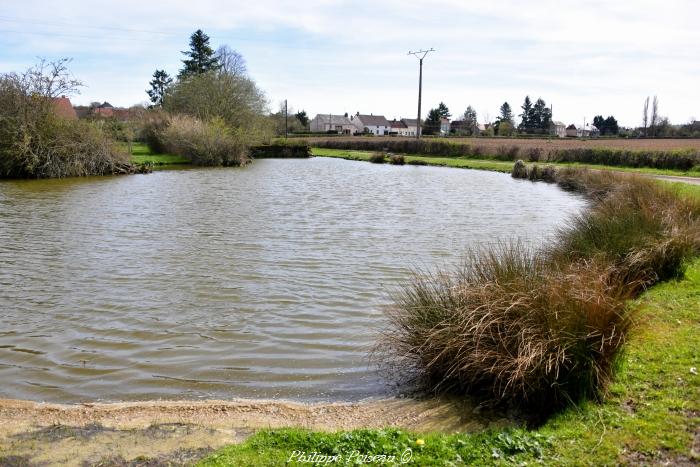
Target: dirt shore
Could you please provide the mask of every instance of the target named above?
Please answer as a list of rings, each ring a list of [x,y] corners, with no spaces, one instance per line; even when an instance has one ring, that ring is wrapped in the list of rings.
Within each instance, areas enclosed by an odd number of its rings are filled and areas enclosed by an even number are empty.
[[[296,427],[332,431],[362,428],[398,427],[411,430],[448,432],[480,430],[491,427],[500,427],[514,423],[505,417],[482,412],[467,401],[451,399],[388,399],[348,403],[311,404],[265,400],[200,401],[159,401],[65,405],[13,400],[0,400],[0,465],[186,465],[204,456],[212,450],[227,444],[240,442],[260,428]]]

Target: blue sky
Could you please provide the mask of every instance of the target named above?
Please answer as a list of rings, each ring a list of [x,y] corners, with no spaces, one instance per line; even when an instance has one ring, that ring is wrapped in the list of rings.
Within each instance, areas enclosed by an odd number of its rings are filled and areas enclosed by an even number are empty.
[[[73,100],[76,104],[107,100],[116,105],[126,106],[145,101],[149,79],[156,67],[176,75],[190,34],[199,27],[211,36],[213,46],[227,44],[245,56],[250,74],[266,93],[272,110],[285,98],[294,109],[304,109],[310,114],[356,112],[415,118],[418,62],[406,52],[420,48],[436,48],[425,60],[423,104],[424,112],[444,100],[454,115],[461,114],[469,104],[476,108],[481,121],[495,118],[502,103],[507,100],[517,113],[525,95],[542,98],[554,107],[554,119],[578,124],[598,114],[615,115],[624,126],[639,125],[644,97],[658,94],[660,113],[679,123],[700,115],[700,2],[683,0],[553,1],[532,2],[508,0],[495,2],[447,0],[438,2],[385,0],[381,2],[349,1],[223,1],[63,0],[59,3],[35,0],[0,0],[0,71],[20,71],[35,63],[37,57],[72,57],[72,73],[87,85]]]

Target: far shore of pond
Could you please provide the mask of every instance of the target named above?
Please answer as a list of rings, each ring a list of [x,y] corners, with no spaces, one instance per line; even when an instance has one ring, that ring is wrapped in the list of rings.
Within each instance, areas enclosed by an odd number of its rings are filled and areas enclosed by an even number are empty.
[[[459,157],[438,157],[418,155],[404,155],[407,164],[423,165],[491,171],[510,173],[513,167],[513,162],[488,159],[475,159]],[[560,167],[572,167],[587,168],[595,170],[606,170],[640,174],[673,181],[696,183],[700,183],[700,171],[688,171],[610,166],[603,165],[572,163],[546,163]],[[153,153],[145,143],[132,143],[131,161],[141,165],[146,164],[151,166],[155,169],[173,168],[177,166],[190,165],[190,161],[182,156]],[[312,146],[312,155],[318,157],[329,157],[368,162],[373,152],[350,150],[318,148]]]

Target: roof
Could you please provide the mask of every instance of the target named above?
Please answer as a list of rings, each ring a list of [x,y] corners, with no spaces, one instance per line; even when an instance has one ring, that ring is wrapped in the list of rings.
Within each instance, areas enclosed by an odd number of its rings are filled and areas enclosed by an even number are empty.
[[[373,116],[375,115],[357,115],[355,118],[359,119],[361,123],[365,126],[389,126],[389,123],[385,117],[381,115]]]
[[[106,100],[105,102],[97,107],[98,108],[113,108],[113,106],[109,103]]]
[[[72,106],[70,99],[64,96],[57,98],[53,98],[54,109],[57,116],[65,119],[74,120],[78,119],[78,115]]]
[[[391,128],[407,128],[407,126],[403,121],[399,120],[400,121],[394,120],[391,122]]]
[[[573,124],[569,125],[566,129],[573,129],[575,130],[576,128],[577,127]]]
[[[555,126],[566,126],[563,122],[559,121],[554,121],[551,123]]]
[[[317,114],[314,120],[321,124],[342,125],[353,125],[347,116],[341,115]]]
[[[401,119],[402,122],[408,126],[417,126],[417,119]]]

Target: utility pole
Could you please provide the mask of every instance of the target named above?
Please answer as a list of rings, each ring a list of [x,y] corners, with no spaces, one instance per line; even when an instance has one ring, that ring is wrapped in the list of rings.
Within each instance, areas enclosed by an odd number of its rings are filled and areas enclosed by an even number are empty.
[[[421,133],[421,109],[422,87],[422,72],[423,60],[427,55],[428,53],[436,51],[432,48],[428,50],[421,50],[414,52],[409,51],[408,55],[413,55],[419,59],[419,81],[418,104],[417,126],[416,135],[416,139],[420,139]]]
[[[288,114],[287,99],[285,99],[285,139],[289,138],[288,137]]]

